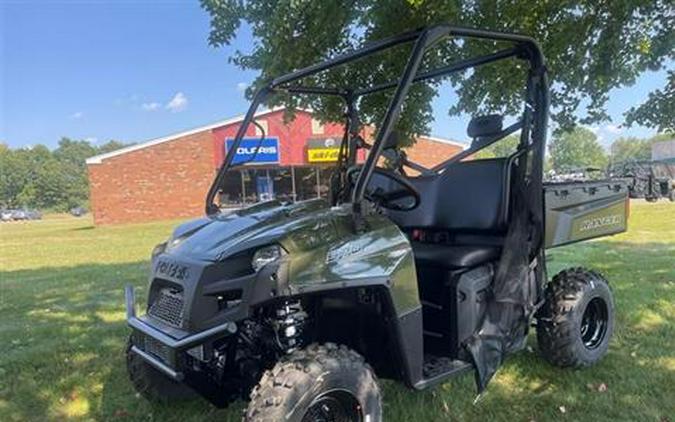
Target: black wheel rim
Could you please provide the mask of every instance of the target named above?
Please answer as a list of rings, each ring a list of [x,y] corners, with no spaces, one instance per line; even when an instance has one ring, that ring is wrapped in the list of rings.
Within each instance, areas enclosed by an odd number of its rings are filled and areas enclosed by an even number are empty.
[[[357,400],[351,393],[341,390],[333,390],[321,394],[311,403],[304,416],[301,422],[358,422],[362,421],[361,409]]]
[[[583,343],[587,349],[596,349],[603,341],[606,334],[608,322],[608,314],[607,305],[602,298],[596,297],[588,303],[584,312],[580,329]]]

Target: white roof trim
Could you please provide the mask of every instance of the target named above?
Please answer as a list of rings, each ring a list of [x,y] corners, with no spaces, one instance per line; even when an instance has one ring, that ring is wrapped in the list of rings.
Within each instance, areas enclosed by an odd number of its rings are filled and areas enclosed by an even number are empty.
[[[101,164],[103,160],[146,148],[174,140],[183,137],[195,134],[200,132],[214,129],[243,121],[245,115],[240,115],[232,118],[207,125],[195,128],[163,137],[157,138],[144,142],[126,147],[107,153],[94,156],[85,160],[86,164]],[[469,146],[456,141],[425,135],[420,135],[419,138],[424,138],[431,141],[443,143],[460,147],[464,150]],[[282,106],[257,112],[253,117],[259,117],[279,111],[283,110],[286,108]],[[312,113],[312,109],[298,109],[298,111],[303,111],[308,113]]]
[[[107,153],[94,156],[86,159],[86,164],[101,164],[103,160],[156,145],[174,140],[178,138],[195,134],[204,131],[210,130],[224,126],[234,124],[243,121],[245,115],[240,115],[229,119],[186,131],[151,140],[123,148]],[[284,110],[284,107],[276,107],[271,109],[258,112],[253,117],[259,117],[279,111]],[[308,110],[299,110],[303,112]]]
[[[419,135],[419,138],[422,138],[430,140],[430,141],[443,143],[460,147],[464,150],[468,148],[468,145],[464,143],[447,139],[426,135]]]

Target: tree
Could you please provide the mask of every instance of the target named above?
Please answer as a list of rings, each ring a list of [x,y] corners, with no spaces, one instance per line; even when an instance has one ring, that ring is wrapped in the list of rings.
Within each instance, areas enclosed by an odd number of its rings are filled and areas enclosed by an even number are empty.
[[[669,133],[661,133],[646,139],[634,138],[636,137],[620,138],[616,139],[612,144],[610,148],[610,159],[612,163],[619,163],[628,161],[651,160],[651,147],[656,142],[670,140],[675,138],[675,134]]]
[[[617,163],[636,160],[647,160],[651,158],[651,144],[646,140],[633,137],[623,138],[623,137],[615,140],[610,147],[610,156],[612,163]]]
[[[591,131],[583,127],[578,127],[571,131],[557,134],[552,140],[549,146],[552,168],[557,172],[565,172],[574,169],[590,167],[600,168],[602,169],[606,167],[608,160],[607,156],[604,150],[597,140],[596,135]]]
[[[456,25],[520,32],[532,36],[540,42],[548,60],[547,66],[555,83],[551,85],[552,117],[560,128],[569,129],[578,121],[588,123],[606,120],[605,104],[612,89],[633,83],[639,75],[648,70],[658,70],[675,57],[675,17],[670,0],[633,0],[600,2],[587,0],[534,2],[527,0],[495,2],[452,2],[436,0],[338,0],[326,2],[290,0],[201,0],[202,7],[211,15],[210,45],[217,46],[230,44],[242,22],[249,25],[257,42],[247,51],[237,50],[229,59],[243,69],[259,70],[260,74],[247,92],[249,96],[264,83],[277,76],[345,51],[363,43],[431,24],[451,22]],[[486,66],[450,78],[459,96],[458,103],[448,111],[452,114],[496,112],[511,113],[521,109],[524,69],[514,60]],[[407,49],[398,49],[346,69],[317,77],[313,82],[364,86],[397,79],[408,53]],[[431,118],[430,102],[439,86],[433,85],[413,88],[403,111],[400,130],[410,133],[427,133]],[[654,92],[646,103],[627,115],[627,125],[636,122],[648,126],[673,127],[664,120],[672,119],[672,71],[669,89]],[[427,67],[496,50],[489,42],[444,43],[425,58]],[[341,118],[341,108],[336,100],[291,99],[280,95],[269,102],[276,104],[311,106],[323,119],[334,120]],[[378,124],[389,97],[383,94],[364,100],[359,108],[365,122]]]
[[[65,137],[60,140],[57,148],[53,152],[41,144],[31,148],[11,149],[0,143],[0,205],[10,207],[35,207],[45,209],[66,210],[71,207],[84,204],[88,199],[89,191],[85,160],[94,155],[108,152],[126,146],[116,141],[110,141],[98,148],[85,141],[73,140]]]
[[[476,154],[476,158],[485,158],[506,157],[515,152],[520,139],[519,135],[511,135],[495,143],[482,150]]]
[[[667,86],[662,90],[657,90],[649,94],[647,101],[640,105],[632,108],[625,113],[626,123],[629,125],[636,123],[644,125],[657,127],[659,131],[664,131],[675,132],[675,71],[672,70],[668,72],[668,79]]]

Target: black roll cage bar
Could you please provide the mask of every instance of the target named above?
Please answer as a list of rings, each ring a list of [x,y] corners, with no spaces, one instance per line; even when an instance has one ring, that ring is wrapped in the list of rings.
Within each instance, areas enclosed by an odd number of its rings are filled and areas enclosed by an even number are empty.
[[[383,149],[384,141],[390,134],[400,114],[402,105],[412,84],[418,82],[447,75],[454,72],[512,57],[517,57],[529,61],[530,65],[527,87],[527,103],[522,124],[524,133],[530,133],[530,117],[534,126],[531,143],[521,135],[521,148],[534,148],[537,156],[543,157],[545,142],[549,100],[548,85],[543,54],[538,44],[533,38],[523,35],[459,27],[440,24],[376,41],[356,50],[276,78],[257,92],[238,130],[230,149],[236,151],[260,104],[264,103],[273,92],[339,96],[347,103],[348,114],[353,114],[354,104],[359,97],[394,88],[394,92],[365,163],[352,192],[352,204],[354,213],[359,217],[366,187]],[[393,47],[410,42],[414,44],[400,80],[355,90],[331,87],[310,87],[290,84],[307,77]],[[512,42],[514,46],[489,54],[467,59],[417,75],[425,51],[447,36]],[[227,154],[207,194],[205,209],[207,216],[219,212],[219,208],[214,201],[224,177],[231,167],[235,154]],[[349,129],[348,125],[345,130],[346,136]]]

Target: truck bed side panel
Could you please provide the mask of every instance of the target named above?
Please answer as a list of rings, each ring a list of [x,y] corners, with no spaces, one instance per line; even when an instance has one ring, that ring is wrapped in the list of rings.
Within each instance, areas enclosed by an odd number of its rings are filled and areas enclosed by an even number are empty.
[[[604,180],[600,181],[557,183],[544,183],[546,220],[545,241],[545,247],[549,248],[563,245],[598,237],[616,234],[626,231],[629,205],[627,184],[622,180]]]

